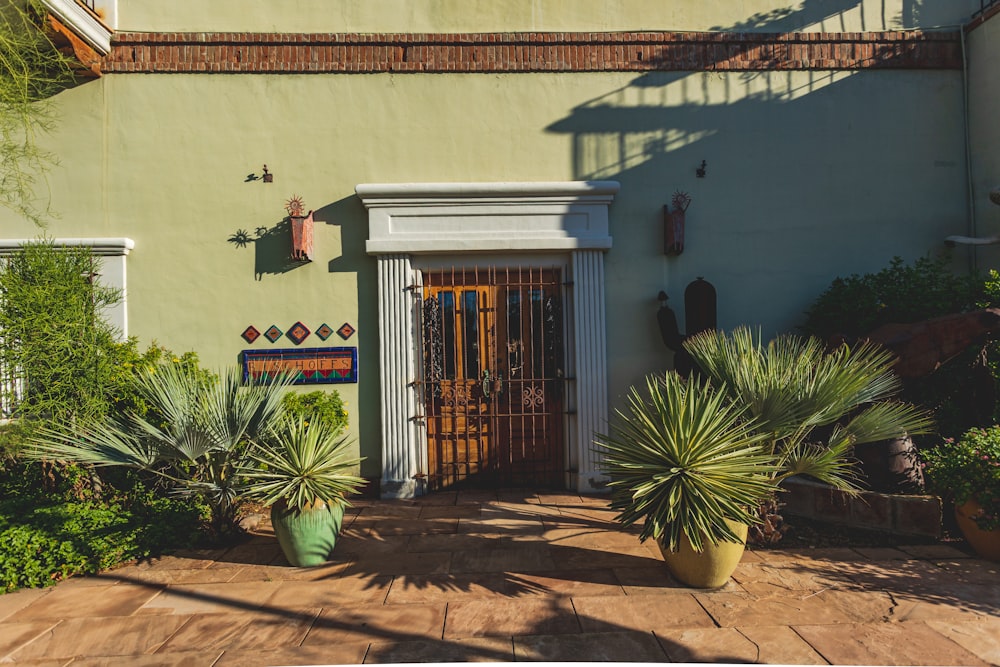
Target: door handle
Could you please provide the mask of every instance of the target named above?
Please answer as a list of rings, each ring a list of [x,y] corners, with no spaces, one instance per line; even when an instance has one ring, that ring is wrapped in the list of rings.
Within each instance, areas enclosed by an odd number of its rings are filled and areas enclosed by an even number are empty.
[[[491,375],[489,370],[483,370],[481,385],[483,396],[488,399],[494,396],[499,396],[503,390],[503,384],[502,373],[496,373],[496,375]]]

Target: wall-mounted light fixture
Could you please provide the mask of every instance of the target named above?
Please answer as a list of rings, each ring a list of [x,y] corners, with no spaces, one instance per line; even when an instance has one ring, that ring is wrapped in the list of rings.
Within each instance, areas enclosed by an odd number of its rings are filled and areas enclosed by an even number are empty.
[[[288,213],[291,226],[292,238],[292,259],[296,261],[311,261],[313,253],[313,211],[309,210],[306,214],[302,198],[294,195],[286,204],[286,209]]]
[[[696,168],[696,177],[700,178],[704,178],[706,175],[707,162],[704,160],[702,160],[700,167]]]
[[[671,211],[671,205],[665,205],[663,210],[664,222],[664,254],[670,256],[682,254],[684,247],[685,221],[685,212],[691,202],[691,197],[686,193],[678,191],[674,193],[671,202],[673,207]]]
[[[262,179],[264,183],[273,183],[273,174],[271,174],[265,164],[263,167],[263,172]]]

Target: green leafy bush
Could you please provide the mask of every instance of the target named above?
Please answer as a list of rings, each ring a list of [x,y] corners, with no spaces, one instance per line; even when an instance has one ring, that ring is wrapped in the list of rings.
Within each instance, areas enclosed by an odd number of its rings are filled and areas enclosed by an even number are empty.
[[[1000,304],[1000,273],[992,270],[985,276],[969,273],[957,274],[952,270],[948,256],[920,258],[909,266],[896,256],[887,267],[875,273],[838,278],[822,293],[806,312],[806,320],[801,329],[807,333],[825,340],[841,335],[849,339],[860,337],[887,323],[911,323]],[[934,411],[940,434],[957,435],[972,427],[992,424],[1000,415],[996,402],[997,380],[1000,376],[1000,343],[987,340],[983,344],[971,347],[928,376],[906,380],[901,397]]]
[[[286,413],[291,417],[304,419],[318,418],[326,422],[337,431],[344,431],[348,425],[349,416],[345,406],[337,390],[327,391],[318,390],[306,393],[290,392],[284,396],[283,402]]]
[[[987,428],[975,428],[968,431],[959,439],[946,438],[943,443],[934,448],[921,453],[929,486],[933,490],[953,498],[956,505],[962,505],[972,498],[980,504],[982,511],[974,520],[982,530],[1000,529],[1000,425]]]
[[[89,489],[85,500],[74,497],[79,476],[87,476],[87,470],[72,466],[47,474],[37,464],[20,468],[21,478],[8,473],[0,485],[3,498],[0,502],[0,588],[7,592],[18,588],[50,585],[73,575],[94,573],[131,560],[153,556],[163,551],[192,545],[198,539],[203,510],[199,505],[177,499],[159,497],[135,476],[120,479],[130,488],[123,490],[107,487],[99,492]],[[50,485],[39,485],[39,479],[52,474]]]
[[[16,416],[34,419],[70,419],[99,417],[108,413],[111,403],[109,392],[116,384],[116,375],[120,374],[129,345],[117,342],[118,333],[100,314],[121,301],[120,291],[102,286],[94,278],[100,271],[100,262],[87,248],[56,248],[52,242],[43,240],[23,246],[0,266],[0,332],[0,369],[20,375],[24,383],[24,398],[16,408]]]
[[[862,275],[854,274],[846,278],[837,277],[806,311],[806,321],[800,328],[806,333],[825,340],[834,335],[857,337],[868,333],[886,323],[910,323],[985,306],[983,280],[975,275],[957,274],[952,270],[949,256],[923,257],[908,266],[898,255],[882,271]]]

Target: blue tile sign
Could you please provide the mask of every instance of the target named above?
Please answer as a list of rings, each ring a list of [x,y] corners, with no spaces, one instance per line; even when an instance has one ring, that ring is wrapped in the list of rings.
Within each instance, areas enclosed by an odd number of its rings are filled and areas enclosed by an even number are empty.
[[[358,360],[356,347],[333,347],[327,348],[257,350],[244,350],[241,354],[244,380],[266,380],[274,377],[281,373],[287,373],[294,377],[293,384],[300,385],[346,383],[358,383]]]

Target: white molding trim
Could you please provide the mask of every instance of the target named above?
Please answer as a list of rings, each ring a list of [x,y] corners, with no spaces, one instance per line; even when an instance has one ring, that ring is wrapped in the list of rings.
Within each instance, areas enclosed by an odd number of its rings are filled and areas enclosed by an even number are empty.
[[[604,254],[611,246],[607,209],[621,186],[615,181],[613,182],[360,184],[355,190],[369,212],[368,254],[378,255],[380,377],[382,401],[382,493],[384,497],[410,497],[423,493],[427,462],[426,430],[418,424],[424,401],[418,383],[422,355],[418,314],[422,266],[443,260],[467,266],[470,254],[490,253],[486,260],[519,261],[529,265],[557,256],[565,260],[573,284],[568,305],[567,362],[575,381],[570,383],[567,463],[569,485],[581,492],[607,491],[593,445],[595,432],[606,429],[608,410]]]
[[[121,290],[122,301],[105,312],[106,320],[119,331],[122,341],[128,338],[126,258],[135,246],[135,242],[131,238],[120,237],[118,238],[77,238],[33,239],[0,239],[0,258],[11,256],[25,244],[44,242],[50,242],[57,248],[84,247],[89,249],[93,254],[108,259],[102,260],[101,271],[102,285]]]
[[[359,184],[355,191],[369,212],[369,239],[366,246],[368,254],[412,254],[470,252],[608,250],[611,246],[607,210],[621,185],[613,181],[576,182]]]
[[[85,9],[72,0],[42,0],[45,6],[65,25],[72,28],[79,37],[103,56],[108,54],[111,49],[111,38],[113,30],[92,15]],[[105,10],[113,16],[116,12],[113,5],[111,11]]]
[[[0,239],[0,257],[12,254],[25,244],[45,242],[50,242],[56,247],[88,247],[95,255],[104,256],[127,256],[135,246],[134,240],[125,237],[113,238],[82,238],[30,239]]]

